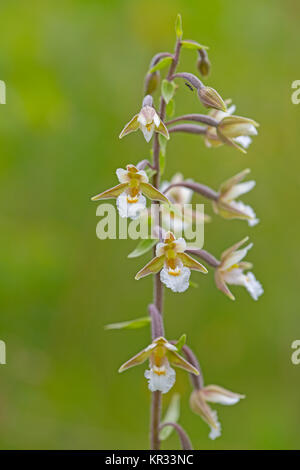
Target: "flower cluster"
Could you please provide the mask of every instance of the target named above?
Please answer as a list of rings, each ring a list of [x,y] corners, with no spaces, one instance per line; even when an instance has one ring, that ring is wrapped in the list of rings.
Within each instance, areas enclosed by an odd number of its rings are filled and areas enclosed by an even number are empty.
[[[202,248],[189,247],[186,240],[180,235],[183,228],[197,220],[192,209],[188,214],[188,219],[183,222],[181,215],[195,193],[212,202],[214,213],[226,219],[243,219],[248,221],[249,226],[254,226],[259,222],[253,209],[238,198],[254,188],[255,181],[243,181],[250,171],[246,169],[223,183],[217,192],[194,179],[184,179],[181,173],[177,173],[167,182],[160,183],[167,142],[173,133],[182,132],[203,135],[206,147],[219,147],[225,144],[245,152],[250,145],[252,136],[257,135],[258,124],[251,119],[234,115],[235,109],[230,100],[224,101],[217,91],[203,84],[197,76],[187,72],[176,73],[181,51],[185,48],[194,49],[197,53],[197,67],[201,75],[208,76],[211,67],[206,48],[195,41],[183,40],[180,15],[176,24],[176,45],[174,55],[168,52],[157,54],[152,60],[145,81],[146,95],[143,100],[141,110],[125,126],[120,134],[120,138],[140,129],[147,143],[153,138],[152,162],[143,160],[134,165],[129,163],[125,169],[118,168],[116,172],[119,184],[93,197],[93,201],[115,198],[120,217],[136,220],[144,214],[150,218],[149,212],[146,208],[148,199],[161,207],[161,213],[156,223],[157,239],[143,245],[143,250],[137,250],[138,255],[146,253],[154,246],[154,256],[134,277],[138,280],[152,274],[154,278],[155,293],[154,302],[149,307],[152,335],[152,343],[122,365],[119,373],[148,360],[150,368],[144,372],[150,392],[160,393],[153,400],[152,413],[151,444],[154,449],[159,449],[160,404],[157,397],[168,392],[175,385],[176,373],[172,366],[178,367],[190,373],[194,389],[190,398],[190,406],[211,428],[210,436],[213,440],[221,431],[216,412],[209,407],[208,402],[232,405],[245,397],[215,385],[204,386],[200,367],[195,355],[183,342],[167,341],[164,334],[163,315],[163,286],[176,293],[184,293],[190,285],[191,270],[207,273],[207,269],[194,256],[201,259],[213,269],[217,288],[231,299],[235,299],[227,285],[243,285],[255,301],[263,292],[263,288],[250,270],[253,266],[244,260],[253,243],[243,246],[249,238],[247,237],[222,253],[220,261]],[[189,114],[176,117],[167,121],[166,117],[171,118],[174,112],[174,97],[178,87],[175,83],[175,79],[183,79],[190,89],[196,89],[201,104],[209,110],[208,114]],[[160,110],[156,111],[151,95],[159,85],[161,70],[168,65],[169,70],[161,85]],[[165,221],[167,217],[172,217],[172,230],[164,231]],[[140,319],[132,323],[136,328],[146,323]],[[202,216],[201,223],[211,221],[211,216]],[[191,121],[197,124],[180,123],[180,121]],[[179,354],[181,348],[186,358]],[[181,442],[190,442],[185,437]],[[173,423],[178,432],[180,427]],[[153,176],[152,185],[148,180]]]

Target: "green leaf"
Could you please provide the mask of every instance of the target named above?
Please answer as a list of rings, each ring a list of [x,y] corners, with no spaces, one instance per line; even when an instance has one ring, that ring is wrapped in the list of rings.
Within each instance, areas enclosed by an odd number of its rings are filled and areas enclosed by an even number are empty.
[[[180,396],[179,394],[175,394],[173,395],[166,413],[164,419],[162,420],[162,424],[168,422],[175,422],[175,423],[179,420],[180,414]],[[171,426],[166,426],[160,431],[159,438],[161,441],[166,440],[171,434],[174,428]]]
[[[165,79],[162,82],[161,89],[162,95],[166,103],[168,104],[171,99],[173,98],[176,87],[175,83],[173,81],[169,81]]]
[[[186,342],[186,334],[183,334],[179,339],[175,345],[177,348],[178,352],[180,351]]]
[[[178,39],[181,39],[183,34],[182,23],[182,19],[180,14],[178,14],[176,20],[175,25],[175,29],[176,35]]]
[[[164,57],[154,66],[150,69],[148,73],[152,73],[158,70],[160,70],[166,67],[171,64],[171,63],[173,59],[172,57]]]
[[[153,239],[142,239],[138,244],[136,248],[128,255],[128,258],[133,258],[141,256],[149,251],[157,242],[157,240]]]
[[[174,99],[171,99],[167,105],[166,106],[166,113],[168,117],[172,118],[174,116],[175,112],[175,103]]]
[[[165,156],[161,150],[159,156],[160,171],[161,177],[163,174],[165,169],[166,159],[166,154]]]
[[[145,169],[145,171],[149,179],[151,179],[157,172],[157,171],[153,169],[148,167],[148,168]]]
[[[166,154],[167,140],[163,135],[159,134],[158,138],[159,138],[160,149],[162,154],[163,154],[164,157]]]
[[[192,281],[189,281],[189,286],[194,288],[198,288],[199,286],[199,284]]]
[[[137,319],[128,321],[110,324],[109,324],[104,327],[106,330],[117,329],[137,329],[142,328],[146,326],[148,326],[151,321],[151,317],[142,317]]]
[[[198,50],[205,49],[209,49],[209,47],[205,46],[200,44],[195,41],[189,40],[185,40],[181,41],[182,48],[183,47],[187,49]]]

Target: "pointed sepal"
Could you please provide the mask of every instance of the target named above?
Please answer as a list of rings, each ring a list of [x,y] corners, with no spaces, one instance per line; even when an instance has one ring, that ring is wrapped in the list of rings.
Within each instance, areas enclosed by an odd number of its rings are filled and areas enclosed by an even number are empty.
[[[139,127],[139,123],[138,120],[139,114],[136,114],[125,126],[121,132],[119,136],[120,139],[132,132],[136,131]]]
[[[145,183],[143,181],[140,185],[141,190],[145,196],[152,200],[155,200],[164,202],[168,204],[170,204],[168,198],[157,189],[149,183]]]
[[[208,272],[206,268],[203,265],[187,254],[185,253],[178,253],[177,255],[181,260],[184,266],[188,267],[189,269],[199,271],[205,273],[207,273]]]
[[[123,193],[128,186],[128,183],[122,183],[101,193],[91,198],[92,201],[96,201],[102,199],[107,199],[116,198],[122,193]]]
[[[171,364],[182,369],[186,370],[186,371],[195,375],[199,375],[199,371],[191,364],[182,357],[177,352],[169,350],[167,353],[168,358]]]
[[[164,264],[165,256],[166,255],[161,255],[163,256],[156,257],[154,258],[136,274],[135,279],[138,280],[150,274],[155,274],[159,272],[162,268]]]

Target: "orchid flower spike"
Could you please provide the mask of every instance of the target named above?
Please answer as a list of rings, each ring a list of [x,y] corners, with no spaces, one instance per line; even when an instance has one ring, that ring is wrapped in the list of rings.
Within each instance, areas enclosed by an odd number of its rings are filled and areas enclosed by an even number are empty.
[[[252,264],[242,260],[253,245],[252,243],[241,249],[239,248],[248,240],[248,236],[222,253],[220,265],[215,269],[215,281],[218,288],[232,300],[235,300],[235,298],[229,289],[227,285],[240,285],[245,287],[254,300],[258,300],[259,296],[263,294],[263,288],[259,281],[257,281],[253,273],[251,272],[244,273],[244,271],[252,268]]]
[[[199,272],[207,273],[207,269],[201,264],[186,253],[184,253],[187,248],[185,240],[182,238],[176,239],[172,232],[167,232],[164,237],[164,242],[156,244],[156,257],[150,261],[147,265],[138,272],[135,278],[137,280],[151,274],[157,274],[160,270],[160,278],[162,283],[163,283],[174,292],[184,292],[189,286],[189,281],[191,270],[201,271]]]
[[[195,389],[190,396],[190,404],[192,411],[201,416],[204,421],[209,425],[211,429],[209,437],[213,440],[221,435],[221,426],[218,420],[217,413],[216,411],[211,409],[207,402],[211,402],[226,405],[233,405],[239,402],[239,400],[245,398],[245,396],[230,391],[216,385],[209,385],[199,389]]]
[[[177,347],[170,343],[163,337],[158,337],[146,348],[123,364],[118,371],[122,372],[127,369],[143,363],[149,358],[150,369],[145,371],[145,377],[148,381],[148,386],[151,391],[161,391],[162,393],[166,393],[171,389],[175,382],[176,372],[171,368],[170,363],[175,366],[183,369],[192,374],[199,375],[199,371],[191,364],[177,353]]]
[[[142,131],[146,141],[149,142],[153,135],[154,131],[158,132],[168,139],[169,139],[169,134],[167,129],[165,125],[155,110],[153,106],[153,100],[150,95],[146,95],[144,99],[143,104],[141,111],[137,114],[126,124],[124,128],[121,132],[119,136],[120,139],[126,135],[139,129]]]
[[[117,198],[117,205],[119,213],[122,218],[127,217],[133,219],[137,219],[146,206],[146,199],[143,194],[152,200],[163,201],[161,202],[169,203],[168,199],[158,190],[148,183],[148,177],[145,171],[141,170],[140,171],[133,165],[127,165],[126,169],[117,169],[116,173],[119,180],[120,184],[107,190],[100,194],[93,197],[92,200],[97,201],[101,199],[106,199]]]
[[[253,120],[247,118],[236,116],[232,116],[236,109],[235,105],[231,105],[226,112],[219,110],[211,110],[208,114],[219,123],[217,127],[209,126],[207,128],[205,138],[205,143],[207,147],[217,147],[226,144],[235,147],[246,154],[246,150],[252,142],[251,136],[257,135],[257,128],[259,124]],[[225,103],[229,105],[232,100],[226,100]]]
[[[222,184],[219,190],[219,197],[217,201],[213,201],[213,207],[215,212],[225,218],[230,219],[236,218],[249,220],[248,221],[249,226],[253,226],[260,222],[258,220],[254,211],[250,206],[245,204],[241,201],[235,201],[239,196],[248,192],[253,189],[256,184],[254,180],[241,183],[242,180],[250,173],[250,169],[246,169],[228,180]]]

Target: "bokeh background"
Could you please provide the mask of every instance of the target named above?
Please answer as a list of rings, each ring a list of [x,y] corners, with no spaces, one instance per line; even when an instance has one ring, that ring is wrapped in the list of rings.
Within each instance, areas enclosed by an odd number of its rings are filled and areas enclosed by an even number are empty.
[[[254,207],[262,222],[252,229],[242,221],[228,221],[215,217],[205,232],[205,248],[218,256],[227,247],[248,234],[255,245],[247,258],[255,264],[255,274],[264,286],[265,293],[257,303],[241,288],[232,288],[238,299],[232,302],[215,289],[212,270],[206,277],[192,274],[199,287],[179,296],[166,291],[165,310],[167,337],[176,339],[184,332],[200,360],[207,383],[216,383],[247,395],[247,399],[233,407],[216,406],[223,428],[223,436],[213,442],[208,440],[208,426],[189,410],[190,383],[185,373],[178,370],[175,390],[182,395],[180,423],[185,427],[197,449],[299,449],[300,390],[300,367],[291,363],[291,341],[300,338],[299,305],[299,125],[300,107],[291,103],[291,82],[300,78],[299,59],[300,38],[299,33],[300,5],[297,0],[248,1],[118,0],[38,0],[1,2],[0,55],[0,78],[7,84],[7,105],[0,105],[0,192],[1,215],[0,300],[0,338],[7,344],[7,365],[0,365],[0,448],[5,449],[138,449],[148,448],[148,436],[150,395],[143,377],[143,365],[119,376],[117,370],[121,363],[148,344],[149,328],[132,331],[104,331],[104,324],[144,316],[152,294],[151,278],[136,283],[133,276],[149,258],[128,259],[127,255],[137,244],[133,241],[101,241],[96,238],[96,205],[89,201],[90,196],[116,184],[115,169],[149,157],[149,147],[139,132],[119,142],[118,135],[124,124],[140,108],[144,76],[152,56],[159,51],[174,50],[174,22],[178,11],[182,14],[185,39],[194,39],[209,46],[212,73],[206,83],[216,88],[224,98],[231,97],[237,105],[238,114],[254,118],[261,123],[260,132],[246,156],[230,148],[207,149],[198,136],[174,135],[169,145],[165,177],[170,178],[176,171],[217,188],[222,181],[249,166],[258,187],[243,199]],[[182,84],[177,94],[177,113],[204,111],[195,95]],[[196,72],[194,51],[185,51],[178,70]],[[178,448],[177,437],[172,435],[163,448]],[[164,400],[164,406],[169,402],[171,392]]]

